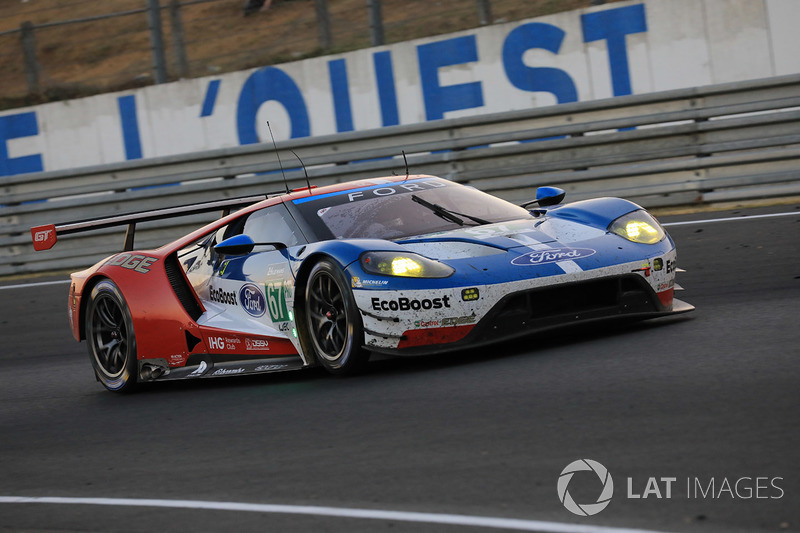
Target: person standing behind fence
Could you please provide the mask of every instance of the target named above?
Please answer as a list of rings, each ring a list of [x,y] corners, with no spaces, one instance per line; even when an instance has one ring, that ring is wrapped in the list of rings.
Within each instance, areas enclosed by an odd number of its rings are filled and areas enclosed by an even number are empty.
[[[244,16],[247,16],[256,12],[260,10],[265,10],[269,8],[273,0],[247,0],[244,7]]]

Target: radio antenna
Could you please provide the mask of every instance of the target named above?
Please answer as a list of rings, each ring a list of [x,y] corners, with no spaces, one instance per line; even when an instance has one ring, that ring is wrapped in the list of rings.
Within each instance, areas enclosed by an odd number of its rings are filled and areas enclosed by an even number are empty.
[[[291,192],[285,174],[280,157],[271,128],[269,121],[267,121],[268,130],[269,130],[273,145],[279,164],[280,169],[283,177],[284,183],[286,187],[286,193],[288,194]]]
[[[302,160],[294,151],[295,150],[290,150],[295,156],[301,164],[302,168],[303,168],[308,189],[309,193],[309,195],[312,195],[311,191],[311,187],[307,170]]]
[[[406,176],[403,182],[404,183],[406,182],[409,177],[409,170],[407,158],[404,150],[402,150],[402,153],[405,164]]]

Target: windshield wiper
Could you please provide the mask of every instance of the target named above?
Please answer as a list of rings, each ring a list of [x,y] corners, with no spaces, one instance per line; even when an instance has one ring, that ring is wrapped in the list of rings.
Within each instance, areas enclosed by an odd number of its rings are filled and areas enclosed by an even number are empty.
[[[436,204],[427,201],[412,193],[411,197],[413,201],[429,209],[442,218],[462,226],[464,225],[464,221],[461,216],[481,225],[490,224],[491,222],[474,216],[453,211]]]

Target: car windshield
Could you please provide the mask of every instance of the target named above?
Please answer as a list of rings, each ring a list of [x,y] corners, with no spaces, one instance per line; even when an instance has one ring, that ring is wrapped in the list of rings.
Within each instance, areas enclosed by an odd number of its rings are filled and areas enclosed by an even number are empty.
[[[406,183],[389,183],[385,186],[369,187],[347,191],[314,201],[312,196],[298,205],[311,223],[321,222],[334,238],[368,238],[396,240],[408,237],[478,225],[482,223],[492,223],[532,217],[527,210],[475,189],[439,179],[432,178],[411,180]],[[441,209],[459,214],[450,216]],[[415,201],[415,197],[425,202]]]

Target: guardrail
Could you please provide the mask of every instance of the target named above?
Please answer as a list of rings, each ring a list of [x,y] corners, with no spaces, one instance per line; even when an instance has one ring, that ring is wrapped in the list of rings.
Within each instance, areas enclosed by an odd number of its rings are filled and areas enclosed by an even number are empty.
[[[270,143],[52,172],[3,177],[0,213],[0,276],[84,267],[122,248],[124,228],[65,237],[49,252],[34,253],[28,228],[34,226],[283,190],[284,186],[278,153],[291,188],[305,186],[304,173],[289,149],[301,156],[313,184],[323,185],[356,179],[406,173],[401,151],[405,151],[411,172],[437,175],[474,186],[515,202],[531,199],[537,185],[557,185],[567,190],[569,200],[605,195],[622,196],[647,207],[679,205],[800,194],[800,75],[790,76],[562,105],[278,142],[276,151]],[[137,228],[137,249],[160,245],[211,219],[203,215],[180,220],[152,222]]]

